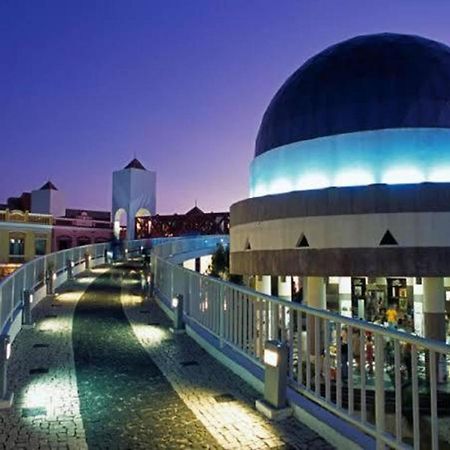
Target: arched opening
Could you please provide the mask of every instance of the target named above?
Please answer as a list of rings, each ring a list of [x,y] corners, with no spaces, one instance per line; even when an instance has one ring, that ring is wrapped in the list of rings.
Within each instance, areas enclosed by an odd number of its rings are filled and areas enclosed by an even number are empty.
[[[149,210],[145,208],[141,208],[136,212],[135,217],[137,217],[150,216],[151,214]]]
[[[118,239],[124,239],[126,235],[127,221],[127,213],[125,209],[124,208],[120,208],[115,212],[114,217],[114,237]]]
[[[135,215],[135,237],[139,239],[140,238],[145,238],[150,235],[151,227],[151,222],[150,218],[151,214],[149,210],[145,208],[140,208]]]

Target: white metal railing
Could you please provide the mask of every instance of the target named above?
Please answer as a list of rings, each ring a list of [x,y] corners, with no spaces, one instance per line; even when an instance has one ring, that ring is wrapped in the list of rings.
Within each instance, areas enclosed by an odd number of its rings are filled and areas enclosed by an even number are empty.
[[[24,295],[24,291],[28,291],[35,292],[45,287],[46,277],[50,269],[57,279],[67,271],[67,261],[71,261],[76,272],[78,266],[85,262],[86,255],[90,255],[91,260],[94,261],[105,256],[105,251],[110,250],[110,243],[101,243],[77,247],[60,251],[39,257],[23,265],[17,270],[0,282],[0,325],[1,335],[8,334],[12,322],[23,305]]]
[[[263,352],[265,341],[277,338],[288,343],[289,353],[288,378],[291,387],[375,438],[379,449],[386,445],[393,448],[439,448],[440,432],[445,433],[445,424],[440,426],[441,415],[450,414],[450,404],[439,399],[446,394],[440,382],[446,381],[447,363],[450,347],[446,344],[376,325],[365,321],[348,318],[323,310],[319,310],[259,293],[248,288],[196,273],[170,261],[169,257],[196,245],[213,247],[224,237],[209,237],[195,242],[172,241],[153,248],[152,267],[155,288],[160,296],[167,301],[177,294],[183,295],[184,315],[216,336],[222,344],[230,345],[259,365],[263,365]],[[410,419],[410,432],[406,430],[405,417]]]

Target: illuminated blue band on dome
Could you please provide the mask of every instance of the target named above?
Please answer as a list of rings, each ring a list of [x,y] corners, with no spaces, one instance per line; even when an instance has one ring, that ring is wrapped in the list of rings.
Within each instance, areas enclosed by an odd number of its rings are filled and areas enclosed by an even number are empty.
[[[315,189],[337,186],[349,186],[368,185],[376,183],[399,184],[429,182],[450,182],[450,128],[405,128],[403,129],[387,129],[349,133],[302,141],[275,148],[260,155],[253,160],[250,171],[250,196],[255,197],[293,191]]]

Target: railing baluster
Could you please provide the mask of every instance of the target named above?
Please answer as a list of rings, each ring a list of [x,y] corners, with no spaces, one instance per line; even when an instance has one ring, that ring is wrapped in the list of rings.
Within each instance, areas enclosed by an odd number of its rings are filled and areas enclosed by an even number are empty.
[[[303,332],[302,334],[303,328],[302,315],[303,315],[301,311],[297,311],[297,350],[298,354],[297,356],[298,360],[297,362],[298,366],[297,375],[297,382],[299,386],[303,386],[303,347],[302,342]]]
[[[343,371],[342,362],[342,352],[341,329],[341,323],[337,321],[336,326],[336,404],[339,409],[343,408],[342,407],[342,369]]]
[[[376,422],[377,444],[377,449],[384,449],[384,443],[382,439],[385,429],[385,387],[384,376],[385,372],[384,361],[384,340],[383,335],[377,333],[375,336],[375,408]]]
[[[325,319],[323,322],[324,332],[324,351],[325,355],[324,362],[324,366],[323,370],[325,379],[325,398],[327,402],[330,402],[331,394],[330,371],[330,344],[329,329],[330,321]]]
[[[289,359],[289,377],[292,381],[294,378],[294,363],[293,359],[294,353],[294,321],[293,310],[289,308],[289,330],[288,337]]]
[[[432,431],[431,435],[432,439],[432,450],[438,450],[439,444],[438,435],[439,427],[437,411],[437,360],[440,355],[433,351],[429,351],[430,368],[429,372],[430,386],[430,393],[431,419]]]
[[[366,338],[364,330],[360,330],[360,342],[359,340],[360,347],[359,352],[360,350],[360,378],[361,382],[360,389],[361,419],[362,422],[366,422],[367,418],[366,401]]]
[[[354,384],[353,373],[354,369],[353,364],[353,353],[354,355],[353,346],[353,327],[349,325],[348,330],[347,346],[348,350],[348,377],[347,381],[348,395],[348,411],[349,415],[354,415]]]
[[[311,347],[310,342],[312,338],[311,333],[311,328],[310,324],[311,320],[314,320],[313,316],[310,316],[310,313],[306,313],[306,356],[305,354],[306,361],[306,389],[310,390],[311,388],[311,363],[310,359]]]
[[[239,324],[239,291],[234,291],[233,294],[233,321],[234,325],[233,338],[233,344],[237,345],[238,341],[238,336],[239,332],[238,328]]]
[[[243,295],[243,345],[242,349],[247,353],[248,353],[248,334],[247,336],[248,330],[248,299],[247,295]]]
[[[315,394],[319,397],[321,393],[320,390],[321,386],[320,382],[321,362],[321,358],[320,327],[321,321],[319,317],[315,316],[314,319],[314,350],[315,382]]]
[[[419,404],[419,393],[418,384],[417,361],[417,348],[415,344],[411,345],[412,375],[412,394],[413,416],[413,425],[414,447],[415,450],[420,450],[420,427]]]
[[[257,325],[258,329],[258,335],[259,343],[258,345],[259,355],[258,355],[261,362],[263,360],[264,342],[264,334],[263,315],[263,311],[264,305],[263,300],[259,298],[258,301],[258,321]]]
[[[253,357],[255,353],[254,350],[254,298],[249,296],[248,301],[248,354],[252,355]]]
[[[396,434],[396,439],[399,444],[402,440],[402,410],[401,375],[400,368],[401,366],[400,343],[398,340],[394,340],[394,345],[395,385],[395,400]]]

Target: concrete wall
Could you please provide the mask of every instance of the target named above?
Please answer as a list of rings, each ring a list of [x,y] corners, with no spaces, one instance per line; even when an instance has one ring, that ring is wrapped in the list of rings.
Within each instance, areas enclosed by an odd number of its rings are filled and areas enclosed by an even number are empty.
[[[326,189],[307,192],[295,192],[246,200],[232,206],[230,239],[231,257],[231,273],[245,274],[357,276],[361,275],[420,276],[447,276],[450,272],[450,185],[446,183],[394,186],[379,185],[364,187]],[[396,245],[381,245],[383,237],[388,230],[396,241]],[[306,238],[308,246],[298,247],[302,237]]]

